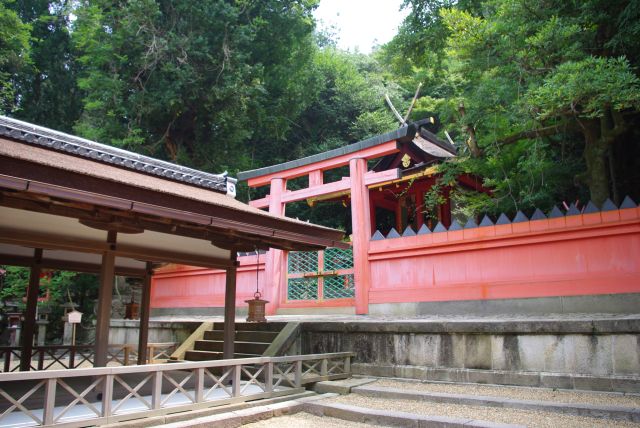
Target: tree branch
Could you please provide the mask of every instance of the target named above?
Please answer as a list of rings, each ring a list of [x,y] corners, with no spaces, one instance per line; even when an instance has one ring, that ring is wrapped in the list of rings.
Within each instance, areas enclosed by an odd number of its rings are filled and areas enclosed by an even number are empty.
[[[498,144],[502,145],[506,145],[511,144],[524,139],[530,139],[553,135],[557,134],[563,131],[569,130],[575,128],[569,123],[564,122],[559,124],[546,127],[528,130],[519,132],[497,141]]]
[[[470,151],[471,155],[475,158],[479,158],[482,154],[482,152],[478,145],[475,131],[475,127],[470,122],[465,125],[468,136],[466,143]],[[464,103],[461,102],[459,105],[458,110],[462,121],[464,121],[466,113]]]
[[[613,126],[608,126],[608,121],[602,120],[602,126],[601,130],[602,136],[608,143],[613,143],[615,139],[625,132],[628,128],[628,124],[625,119],[621,111],[617,111],[610,107],[610,112],[613,123]]]

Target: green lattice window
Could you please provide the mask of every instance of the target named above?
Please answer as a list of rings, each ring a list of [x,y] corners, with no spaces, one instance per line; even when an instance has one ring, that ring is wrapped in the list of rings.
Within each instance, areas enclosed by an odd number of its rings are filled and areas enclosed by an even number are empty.
[[[323,294],[325,299],[329,299],[350,298],[355,296],[355,290],[353,276],[354,275],[351,274],[347,275],[342,275],[327,277],[324,278]]]
[[[324,271],[330,271],[344,269],[348,269],[353,268],[353,256],[352,249],[329,248],[325,250],[324,257]]]
[[[290,252],[288,258],[288,273],[298,273],[317,272],[318,268],[318,252]]]
[[[287,300],[318,300],[318,282],[317,278],[290,278],[288,281],[288,285]]]

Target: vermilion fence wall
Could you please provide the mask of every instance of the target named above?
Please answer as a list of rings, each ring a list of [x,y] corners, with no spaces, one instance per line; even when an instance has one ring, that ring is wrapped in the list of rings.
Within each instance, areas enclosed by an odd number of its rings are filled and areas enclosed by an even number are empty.
[[[372,282],[369,295],[369,303],[415,302],[520,298],[640,292],[640,207],[507,224],[425,234],[370,242],[369,260],[371,267]]]
[[[627,293],[640,293],[640,207],[571,215],[553,218],[422,234],[370,241],[368,255],[372,278],[367,299],[370,304],[389,303],[500,299]],[[224,306],[225,271],[171,265],[154,275],[151,304],[152,308],[196,308]],[[247,306],[244,301],[253,297],[256,285],[256,256],[239,257],[240,264],[237,282],[237,307]],[[276,303],[280,307],[335,306],[354,305],[351,298],[343,301]],[[274,294],[264,291],[265,284],[274,284],[264,276],[265,255],[261,255],[259,267],[260,290],[267,296]],[[286,290],[281,290],[280,295],[286,297]]]
[[[170,265],[156,272],[152,280],[151,308],[191,308],[224,307],[225,278],[226,274],[224,270],[208,269],[177,265]],[[239,265],[237,279],[236,303],[238,307],[246,306],[245,300],[253,298],[256,288],[256,266],[257,256],[248,256],[238,257]],[[258,267],[259,273],[258,278],[261,292],[265,284],[264,269],[265,254],[261,254]]]

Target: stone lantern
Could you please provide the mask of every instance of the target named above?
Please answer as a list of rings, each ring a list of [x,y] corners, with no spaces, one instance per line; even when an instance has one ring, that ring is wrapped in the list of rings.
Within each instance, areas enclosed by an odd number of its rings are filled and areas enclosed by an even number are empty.
[[[36,322],[38,326],[37,342],[37,346],[44,346],[45,342],[47,326],[49,323],[48,317],[52,310],[47,306],[38,307],[37,318]]]

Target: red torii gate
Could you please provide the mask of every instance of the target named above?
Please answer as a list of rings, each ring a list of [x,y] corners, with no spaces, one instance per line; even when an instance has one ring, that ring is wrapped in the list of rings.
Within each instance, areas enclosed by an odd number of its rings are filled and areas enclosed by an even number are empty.
[[[249,202],[252,207],[267,209],[274,215],[284,215],[286,203],[317,198],[327,200],[349,196],[352,222],[352,243],[353,247],[356,314],[368,314],[368,292],[371,281],[368,257],[369,244],[374,226],[376,202],[370,197],[370,188],[392,186],[402,181],[409,188],[413,183],[412,176],[430,180],[436,172],[430,166],[456,154],[453,146],[440,140],[424,128],[428,121],[419,121],[391,132],[340,148],[281,164],[237,174],[239,180],[246,180],[250,187],[271,186],[267,197]],[[267,254],[265,273],[275,286],[266,288],[267,300],[271,301],[267,308],[267,313],[274,314],[281,299],[280,292],[286,288],[286,259],[283,251],[273,250]],[[349,165],[349,176],[335,182],[324,183],[324,172]],[[293,191],[287,190],[287,180],[308,176],[309,187]],[[448,202],[440,216],[447,226],[450,222],[450,206]],[[373,170],[368,171],[368,160],[381,159]],[[422,193],[433,185],[433,181],[422,189]]]

